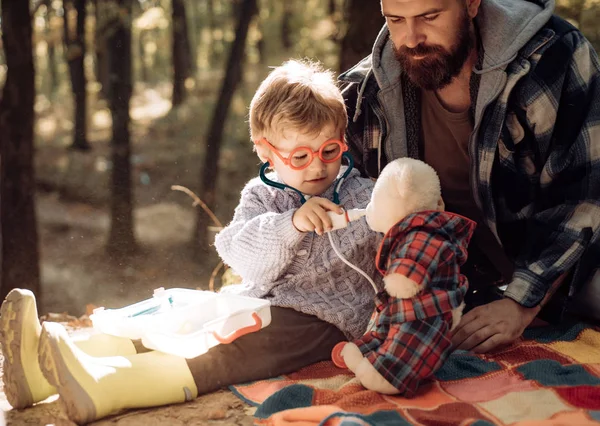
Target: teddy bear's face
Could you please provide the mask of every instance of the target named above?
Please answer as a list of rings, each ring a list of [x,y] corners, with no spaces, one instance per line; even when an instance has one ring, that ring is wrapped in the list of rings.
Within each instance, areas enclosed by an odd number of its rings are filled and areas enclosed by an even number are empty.
[[[385,233],[394,225],[400,221],[407,214],[402,207],[407,204],[401,198],[396,188],[392,179],[382,180],[378,180],[375,186],[369,203],[366,210],[366,219],[369,227],[375,231]]]
[[[409,158],[400,158],[388,164],[383,170],[375,185],[370,201],[367,207],[366,217],[369,227],[376,231],[386,233],[394,225],[410,214],[421,211],[430,210],[443,210],[439,179],[434,169],[422,161]]]

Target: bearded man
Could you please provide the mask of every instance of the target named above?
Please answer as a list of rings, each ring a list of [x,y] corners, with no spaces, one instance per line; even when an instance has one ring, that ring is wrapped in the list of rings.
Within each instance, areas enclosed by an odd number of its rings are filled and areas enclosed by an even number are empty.
[[[420,158],[435,168],[440,177],[446,209],[467,216],[479,224],[469,249],[469,260],[463,271],[470,280],[469,309],[452,336],[454,347],[484,353],[515,341],[545,306],[546,318],[558,321],[568,313],[600,318],[600,73],[598,57],[589,43],[577,29],[553,14],[554,0],[381,0],[381,6],[386,22],[374,45],[372,54],[339,78],[347,84],[344,93],[350,121],[346,137],[359,170],[375,179],[388,161],[405,156]]]

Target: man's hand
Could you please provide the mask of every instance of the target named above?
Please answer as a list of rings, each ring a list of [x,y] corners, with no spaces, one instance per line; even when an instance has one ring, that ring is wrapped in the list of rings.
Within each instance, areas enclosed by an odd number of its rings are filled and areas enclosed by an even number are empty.
[[[509,298],[505,298],[474,308],[463,316],[458,326],[453,332],[452,343],[455,349],[461,349],[471,351],[475,353],[486,353],[503,346],[511,343],[521,336],[526,327],[531,323],[542,307],[525,308]]]
[[[331,201],[321,197],[314,196],[304,203],[293,215],[292,220],[294,227],[301,232],[310,232],[314,231],[321,236],[326,231],[331,230],[333,226],[331,220],[327,214],[327,211],[333,211],[339,214],[343,213],[342,208]]]

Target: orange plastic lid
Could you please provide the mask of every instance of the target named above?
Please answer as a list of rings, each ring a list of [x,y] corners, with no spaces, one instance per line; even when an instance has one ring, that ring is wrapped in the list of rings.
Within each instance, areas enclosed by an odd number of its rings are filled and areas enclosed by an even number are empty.
[[[348,342],[338,342],[340,343],[336,344],[332,350],[332,354],[331,355],[333,363],[339,368],[347,369],[347,366],[341,354],[341,352],[347,343]]]

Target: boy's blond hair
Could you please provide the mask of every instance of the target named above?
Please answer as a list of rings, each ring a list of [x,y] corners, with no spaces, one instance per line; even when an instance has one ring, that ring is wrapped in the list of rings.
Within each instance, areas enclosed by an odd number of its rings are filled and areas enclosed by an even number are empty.
[[[263,137],[267,138],[271,143],[276,143],[276,139],[281,136],[284,128],[310,134],[319,134],[324,127],[333,124],[342,134],[347,124],[347,114],[345,104],[332,72],[323,68],[319,63],[306,61],[290,60],[273,70],[261,84],[251,101],[249,117],[251,139],[256,142]]]

